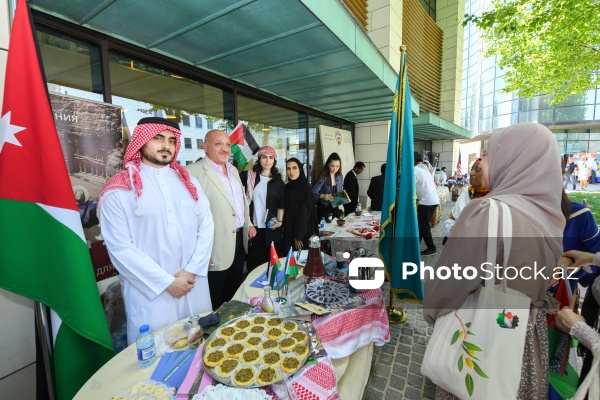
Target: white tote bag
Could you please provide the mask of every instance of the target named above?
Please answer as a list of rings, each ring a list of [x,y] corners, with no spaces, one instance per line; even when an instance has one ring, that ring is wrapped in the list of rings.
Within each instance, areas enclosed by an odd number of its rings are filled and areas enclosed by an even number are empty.
[[[488,279],[480,289],[468,296],[461,308],[437,319],[426,349],[421,369],[421,373],[431,379],[434,383],[462,399],[507,399],[514,400],[517,396],[521,375],[521,368],[531,301],[529,297],[507,287],[506,278],[498,285],[494,285],[494,279]],[[498,229],[498,202],[502,207],[503,213],[502,230],[504,241],[504,266],[510,252],[512,236],[512,218],[508,206],[492,199],[485,199],[490,202],[489,217],[487,260],[492,265],[496,264],[497,239],[500,235]],[[488,270],[493,271],[491,265]]]

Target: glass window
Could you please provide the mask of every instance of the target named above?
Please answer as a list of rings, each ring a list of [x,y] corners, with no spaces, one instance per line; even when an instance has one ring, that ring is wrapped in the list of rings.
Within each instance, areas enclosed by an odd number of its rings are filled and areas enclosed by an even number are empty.
[[[43,66],[48,85],[48,91],[99,101],[104,101],[99,47],[70,37],[67,35],[42,26],[38,26],[36,34],[39,44]]]
[[[305,114],[287,109],[245,96],[238,95],[238,115],[239,121],[245,123],[248,127],[259,147],[266,146],[273,147],[277,154],[277,167],[280,171],[285,182],[286,178],[285,169],[285,160],[294,157],[306,163],[306,125]],[[251,168],[251,163],[247,168]]]
[[[494,102],[494,94],[492,93],[491,93],[484,95],[482,98],[482,106],[485,107],[492,106]]]
[[[489,118],[493,116],[493,106],[483,107],[480,117],[483,118]]]
[[[513,94],[509,92],[509,93],[504,92],[500,90],[496,90],[494,93],[496,103],[499,103],[510,100],[513,98]]]
[[[588,152],[593,153],[600,153],[600,141],[589,141]]]
[[[567,133],[554,133],[555,137],[558,141],[562,141],[567,140]]]
[[[501,115],[493,118],[493,129],[505,128],[511,125],[511,115],[509,114],[507,115]]]
[[[480,120],[479,127],[479,132],[484,132],[492,130],[492,118],[485,118],[487,119]]]
[[[182,165],[192,162],[205,155],[202,148],[193,148],[192,141],[196,139],[204,139],[205,132],[189,127],[191,117],[209,119],[223,126],[233,125],[232,93],[216,87],[183,77],[173,71],[167,70],[142,60],[117,52],[109,51],[109,65],[111,77],[113,103],[120,105],[124,108],[126,120],[135,127],[138,120],[146,116],[159,114],[180,124],[182,131],[186,137],[178,158]],[[185,104],[185,108],[181,108],[181,104]]]
[[[195,122],[196,128],[200,128],[204,127],[202,125],[202,117],[198,116],[195,117]]]
[[[490,68],[482,74],[481,78],[482,82],[489,82],[489,81],[494,79],[495,77],[495,70],[496,69]]]
[[[540,97],[539,95],[540,101],[540,108],[547,108],[551,107],[551,103],[554,98],[554,95],[541,95]]]
[[[600,132],[590,132],[589,135],[590,135],[589,138],[591,140],[600,140]]]
[[[196,144],[197,149],[202,149],[203,143],[203,139],[196,139]]]
[[[540,109],[539,112],[538,117],[538,121],[536,122],[543,123],[549,123],[554,121],[554,109]]]
[[[585,93],[573,95],[568,98],[565,102],[558,104],[558,106],[569,106],[573,105],[594,104],[595,102],[595,88]]]
[[[568,134],[568,139],[571,141],[575,141],[582,140],[580,141],[589,140],[589,133],[585,132],[575,132],[569,131]]]
[[[567,145],[566,152],[571,153],[576,153],[587,152],[587,146],[588,142],[586,141],[573,141],[569,140],[568,142],[567,140]]]
[[[575,122],[592,120],[593,118],[594,105],[587,106],[583,105],[582,106],[566,107],[557,107],[555,113],[555,122]]]
[[[512,108],[513,102],[511,101],[507,101],[509,102],[505,102],[497,104],[496,109],[496,115],[502,115],[511,113],[513,106]]]
[[[208,130],[212,130],[213,128],[213,122],[212,120],[208,120],[207,118],[207,128]]]

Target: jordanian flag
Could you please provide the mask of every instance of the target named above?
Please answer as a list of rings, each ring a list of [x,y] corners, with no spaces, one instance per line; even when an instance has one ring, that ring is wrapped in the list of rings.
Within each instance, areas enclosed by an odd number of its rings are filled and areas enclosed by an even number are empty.
[[[281,268],[281,264],[275,248],[272,242],[270,252],[270,277],[269,282],[272,289],[277,289],[277,285],[281,283],[277,281],[278,273]],[[285,274],[283,274],[283,279],[285,279]]]
[[[35,38],[26,0],[19,0],[11,33],[6,72],[3,107],[0,117],[0,251],[0,287],[46,305],[52,309],[53,357],[55,384],[58,399],[72,399],[83,384],[107,361],[115,354],[98,292],[88,250],[49,103],[45,82],[40,66]]]
[[[240,123],[232,132],[230,135],[232,153],[237,163],[241,169],[244,169],[252,158],[252,157],[260,148],[248,128],[244,124]]]

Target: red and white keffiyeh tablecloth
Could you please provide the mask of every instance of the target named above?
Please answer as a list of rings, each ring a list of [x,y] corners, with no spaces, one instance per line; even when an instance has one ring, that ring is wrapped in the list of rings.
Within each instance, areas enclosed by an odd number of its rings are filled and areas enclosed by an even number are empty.
[[[365,306],[328,316],[320,317],[313,315],[313,325],[328,355],[329,356],[319,358],[319,364],[306,365],[285,381],[292,400],[301,400],[340,399],[337,388],[337,382],[331,359],[340,359],[351,355],[358,350],[372,343],[381,347],[390,340],[389,322],[381,289],[363,291],[359,294],[367,301]],[[259,307],[263,298],[257,297],[252,297],[246,301]]]
[[[329,357],[322,357],[317,364],[309,365],[305,365],[293,375],[285,380],[291,400],[335,400],[340,399],[337,388],[336,377]]]
[[[312,320],[313,325],[330,359],[339,359],[349,356],[357,350],[372,343],[378,346],[382,346],[389,341],[390,337],[389,323],[382,292],[378,289],[360,292],[360,296],[365,299],[367,305],[354,309],[348,310],[332,315],[321,317],[313,315]],[[260,307],[262,301],[261,297],[252,297],[247,302]]]
[[[345,311],[341,313],[323,317],[313,317],[313,325],[329,357],[333,359],[338,359],[349,356],[357,350],[372,343],[378,346],[382,346],[390,340],[390,329],[385,304],[381,290],[376,289],[359,293],[365,299],[367,304],[359,308]]]

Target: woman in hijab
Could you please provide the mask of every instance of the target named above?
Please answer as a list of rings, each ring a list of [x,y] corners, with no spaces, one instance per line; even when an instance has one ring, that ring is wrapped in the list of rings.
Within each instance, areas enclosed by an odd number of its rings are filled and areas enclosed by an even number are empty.
[[[288,182],[285,186],[284,219],[283,218],[284,232],[284,243],[285,249],[292,247],[296,250],[300,250],[304,248],[308,248],[308,240],[313,234],[318,234],[316,210],[311,189],[303,170],[302,163],[296,158],[290,158],[286,164],[286,171],[288,178]]]
[[[561,190],[562,185],[559,149],[555,138],[548,128],[536,123],[523,123],[512,126],[492,135],[480,164],[482,172],[482,187],[493,190],[485,197],[468,203],[461,213],[441,254],[436,266],[474,266],[479,269],[482,264],[487,261],[487,238],[490,198],[507,205],[511,210],[513,230],[512,248],[508,257],[507,264],[517,269],[521,275],[507,281],[508,287],[527,295],[531,300],[518,395],[518,399],[546,399],[548,395],[548,358],[547,313],[544,301],[551,272],[544,276],[534,275],[532,269],[537,264],[538,270],[545,266],[546,271],[553,271],[562,253],[562,233],[566,221],[561,211]],[[434,324],[437,318],[461,307],[469,295],[479,289],[483,282],[481,271],[480,276],[474,279],[455,279],[454,275],[447,279],[430,279],[425,281],[424,316],[427,322]],[[496,259],[489,261],[502,265],[504,261],[503,239],[499,236]],[[455,398],[439,387],[436,398]],[[533,158],[540,168],[527,168]],[[503,217],[499,206],[499,224]]]

